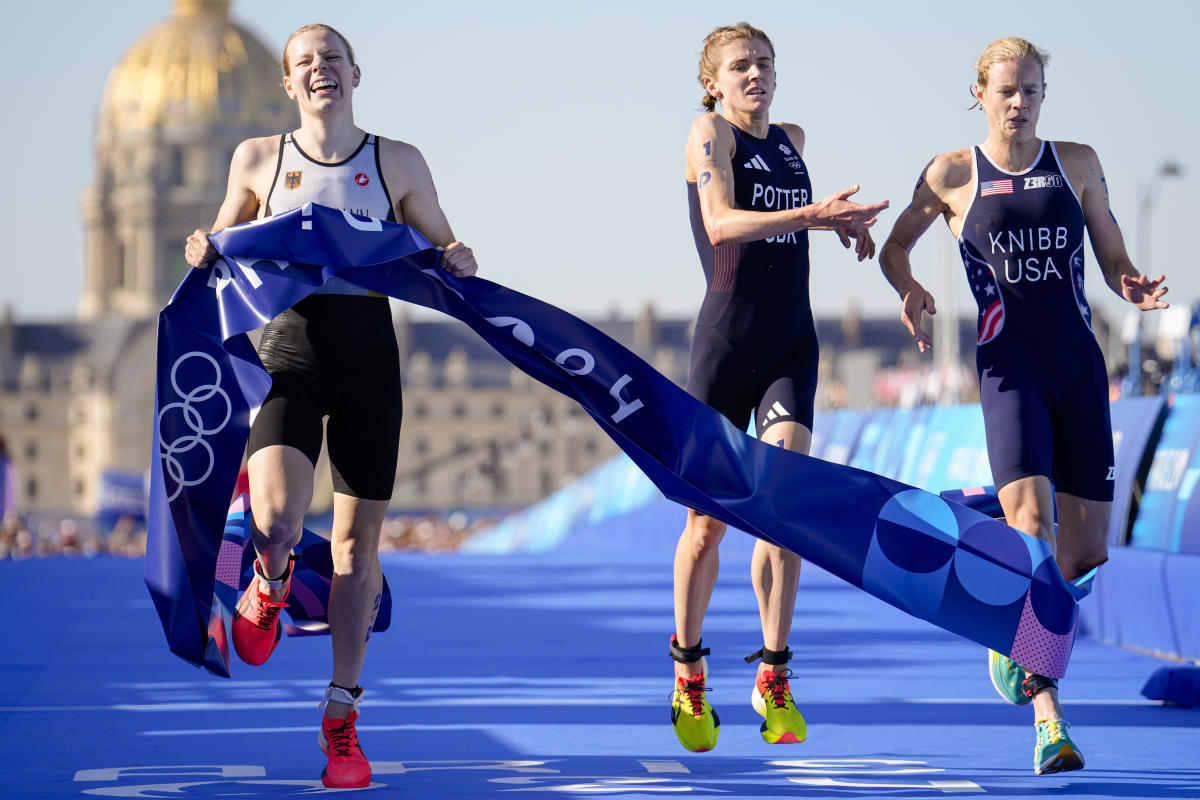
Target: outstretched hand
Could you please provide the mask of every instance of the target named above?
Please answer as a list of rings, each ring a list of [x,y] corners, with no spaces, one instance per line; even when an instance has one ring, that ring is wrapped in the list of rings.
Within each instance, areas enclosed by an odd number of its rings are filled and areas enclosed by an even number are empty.
[[[836,232],[843,246],[849,249],[854,242],[858,262],[874,257],[876,250],[875,245],[867,226],[855,228],[837,228]]]
[[[888,201],[871,204],[858,204],[847,199],[860,190],[860,186],[856,184],[826,197],[814,204],[817,224],[815,228],[849,229],[868,228],[875,224],[878,214],[890,206]]]
[[[936,314],[934,299],[920,284],[914,284],[913,288],[903,295],[903,302],[901,320],[916,340],[920,352],[924,353],[932,349],[932,339],[930,335],[923,327],[922,313]]]
[[[1169,304],[1159,299],[1169,291],[1167,287],[1161,285],[1165,278],[1163,274],[1154,279],[1150,279],[1144,275],[1133,277],[1126,275],[1121,275],[1121,294],[1126,300],[1142,310],[1168,309]]]

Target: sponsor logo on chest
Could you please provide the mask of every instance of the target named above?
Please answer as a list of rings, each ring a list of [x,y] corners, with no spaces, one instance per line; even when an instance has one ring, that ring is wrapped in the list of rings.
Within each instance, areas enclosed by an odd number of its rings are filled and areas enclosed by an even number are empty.
[[[784,144],[780,144],[779,149],[784,155],[784,160],[790,168],[792,168],[794,174],[801,175],[805,173],[802,160],[799,155],[794,152],[793,149]]]
[[[1028,190],[1048,188],[1058,188],[1064,186],[1064,181],[1061,175],[1041,175],[1037,176],[1028,176],[1024,177],[1023,189]]]

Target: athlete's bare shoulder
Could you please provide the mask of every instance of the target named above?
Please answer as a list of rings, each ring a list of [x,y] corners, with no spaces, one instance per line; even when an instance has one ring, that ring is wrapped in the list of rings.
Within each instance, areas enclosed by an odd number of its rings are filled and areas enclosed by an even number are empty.
[[[428,180],[429,169],[422,153],[415,145],[402,141],[379,136],[377,140],[379,151],[380,164],[384,178],[390,187],[404,185],[410,186],[415,180],[422,182]]]
[[[697,117],[691,125],[685,150],[685,179],[690,183],[696,182],[701,173],[728,168],[728,162],[737,147],[731,126],[721,115],[710,112]]]
[[[1107,210],[1108,192],[1099,158],[1094,149],[1088,145],[1074,142],[1058,141],[1053,143],[1062,169],[1077,195],[1081,203],[1087,203],[1092,198],[1103,198]]]
[[[788,137],[794,147],[801,156],[803,152],[806,140],[806,135],[804,129],[799,125],[792,123],[778,123],[778,125]]]
[[[1063,167],[1072,171],[1089,171],[1098,167],[1099,159],[1094,149],[1086,144],[1064,141],[1055,141],[1054,146]]]
[[[714,112],[709,112],[699,116],[693,121],[689,134],[689,138],[694,141],[733,142],[732,126],[721,115]]]
[[[924,177],[927,184],[934,193],[943,198],[948,194],[969,184],[972,178],[972,166],[973,150],[969,148],[941,154],[933,158],[925,170]]]
[[[254,170],[260,167],[265,163],[274,164],[278,157],[280,138],[279,134],[247,139],[241,142],[234,151],[231,165],[233,169]]]
[[[265,206],[278,161],[281,135],[274,135],[245,139],[235,148],[231,161],[229,176],[229,195],[250,198],[261,214]]]
[[[378,147],[380,148],[380,157],[400,161],[415,158],[422,158],[419,149],[414,145],[407,142],[382,136],[377,136]]]

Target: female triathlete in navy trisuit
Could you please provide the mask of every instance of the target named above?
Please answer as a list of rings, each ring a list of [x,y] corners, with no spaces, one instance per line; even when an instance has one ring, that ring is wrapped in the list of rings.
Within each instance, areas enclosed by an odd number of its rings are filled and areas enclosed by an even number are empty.
[[[808,229],[834,229],[848,248],[853,240],[859,260],[874,256],[875,248],[867,229],[887,203],[863,205],[848,201],[857,185],[813,203],[808,167],[803,159],[804,131],[794,124],[769,124],[768,113],[775,91],[774,49],[764,32],[745,24],[716,29],[706,40],[698,71],[707,112],[693,123],[686,147],[686,180],[694,236],[708,287],[695,327],[688,390],[745,431],[753,414],[760,439],[799,452],[807,452],[810,443],[817,367],[817,344],[809,300]],[[720,720],[707,702],[701,628],[718,572],[718,547],[727,526],[690,509],[674,563],[676,631],[669,648],[677,666],[671,718],[678,738],[689,751],[709,750],[716,744]],[[760,732],[769,744],[804,740],[806,725],[790,696],[787,646],[800,568],[798,555],[757,540],[751,571],[762,623],[763,648],[746,660],[762,659],[751,701],[765,719]]]
[[[982,145],[937,156],[923,171],[910,205],[898,218],[879,258],[886,276],[903,300],[902,318],[923,352],[932,345],[921,316],[935,311],[933,297],[913,278],[908,252],[938,216],[943,216],[958,240],[968,280],[979,307],[977,361],[990,464],[1007,523],[1050,544],[1064,578],[1075,581],[1106,561],[1114,463],[1105,365],[1091,328],[1091,312],[1083,291],[1083,239],[1086,228],[1108,287],[1141,310],[1165,308],[1163,276],[1151,280],[1134,269],[1109,206],[1107,188],[1096,152],[1084,144],[1039,140],[1035,129],[1044,95],[1046,55],[1024,39],[1010,37],[989,44],[976,64],[977,80],[973,91],[987,118],[988,134]],[[1067,733],[1055,680],[1025,672],[1007,657],[990,652],[991,679],[1001,695],[1015,704],[1033,703],[1036,723],[1035,771],[1040,774],[1083,768],[1083,757]]]

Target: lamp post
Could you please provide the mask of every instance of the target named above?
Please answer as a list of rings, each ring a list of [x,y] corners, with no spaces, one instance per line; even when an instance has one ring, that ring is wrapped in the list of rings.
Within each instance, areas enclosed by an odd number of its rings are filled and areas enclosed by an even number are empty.
[[[1184,172],[1182,165],[1172,159],[1164,160],[1151,176],[1142,186],[1139,202],[1138,227],[1138,268],[1144,272],[1149,269],[1150,257],[1150,238],[1149,223],[1154,200],[1154,192],[1160,182],[1164,179],[1181,176]]]
[[[1154,201],[1154,193],[1159,183],[1165,179],[1182,176],[1184,169],[1180,163],[1172,159],[1165,159],[1142,185],[1140,189],[1137,222],[1137,261],[1135,265],[1143,274],[1149,274],[1150,260],[1150,219]],[[1137,315],[1132,334],[1127,337],[1129,367],[1121,386],[1121,396],[1141,394],[1141,313],[1136,311]]]

